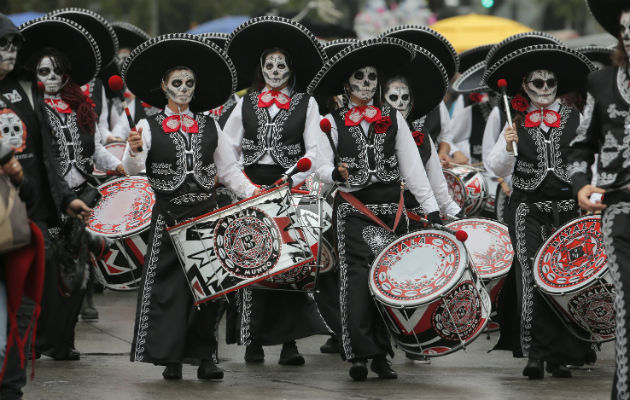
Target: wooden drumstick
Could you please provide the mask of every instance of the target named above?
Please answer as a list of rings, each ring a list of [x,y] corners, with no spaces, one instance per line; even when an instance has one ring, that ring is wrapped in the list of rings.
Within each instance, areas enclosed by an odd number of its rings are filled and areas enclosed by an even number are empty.
[[[507,98],[506,89],[508,84],[505,79],[500,79],[497,81],[497,85],[501,92],[504,104],[506,114],[509,126],[512,127],[513,124],[509,104]],[[513,153],[516,158],[518,155],[518,146],[516,142],[513,143]]]

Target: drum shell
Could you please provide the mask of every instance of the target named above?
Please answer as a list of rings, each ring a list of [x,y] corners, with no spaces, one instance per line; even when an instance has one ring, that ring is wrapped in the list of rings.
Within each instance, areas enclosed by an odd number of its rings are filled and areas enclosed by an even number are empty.
[[[483,210],[488,211],[486,212],[494,213],[496,208],[496,193],[499,186],[498,178],[493,177],[483,172],[483,176],[485,180],[487,188],[486,197],[483,203]]]
[[[97,278],[109,289],[117,291],[128,291],[137,289],[141,279],[142,271],[144,264],[144,255],[146,254],[149,237],[149,231],[148,228],[143,231],[126,238],[118,239],[114,240],[110,247],[110,251],[101,258],[93,260],[93,266],[96,270]]]
[[[471,167],[463,166],[458,166],[443,170],[448,186],[449,194],[453,199],[462,209],[466,216],[475,215],[481,211],[482,207],[487,196],[488,190],[486,180],[480,170]]]

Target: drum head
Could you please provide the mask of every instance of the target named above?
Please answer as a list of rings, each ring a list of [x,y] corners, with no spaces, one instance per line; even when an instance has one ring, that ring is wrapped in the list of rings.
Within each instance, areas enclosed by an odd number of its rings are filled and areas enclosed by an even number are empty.
[[[155,196],[147,178],[138,176],[114,179],[102,185],[98,189],[103,197],[93,209],[93,212],[87,224],[86,228],[97,234],[111,238],[125,237],[138,233],[149,227],[151,219],[152,209],[155,203]]]
[[[105,145],[105,148],[117,158],[120,160],[122,160],[126,146],[126,143],[112,143]]]
[[[496,221],[479,218],[469,218],[455,221],[446,225],[449,229],[465,231],[468,235],[465,245],[469,253],[475,268],[480,278],[485,280],[492,279],[507,275],[512,263],[514,252],[507,226]]]
[[[586,216],[571,221],[560,228],[542,245],[535,258],[534,271],[534,276],[536,283],[542,291],[552,294],[561,294],[581,289],[606,272],[607,257],[604,252],[603,236],[601,232],[601,216]]]
[[[449,233],[436,230],[426,230],[412,233],[404,236],[392,243],[381,252],[371,267],[369,285],[372,293],[379,302],[396,307],[414,306],[429,302],[445,294],[457,283],[464,272],[467,265],[466,253],[462,243]]]

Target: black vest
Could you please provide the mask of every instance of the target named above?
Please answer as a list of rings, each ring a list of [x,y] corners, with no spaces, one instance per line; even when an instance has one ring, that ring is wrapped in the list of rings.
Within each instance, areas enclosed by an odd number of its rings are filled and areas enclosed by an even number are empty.
[[[345,107],[331,113],[336,123],[338,134],[338,150],[340,161],[348,165],[349,175],[348,181],[351,185],[360,186],[369,184],[371,176],[376,176],[381,182],[392,183],[400,180],[400,176],[395,146],[398,129],[396,114],[396,109],[389,106],[382,106],[382,118],[389,117],[391,121],[391,125],[385,133],[374,133],[374,124],[370,124],[369,133],[364,133],[360,125],[349,127],[345,125],[345,114],[349,109]]]
[[[242,145],[243,165],[248,166],[254,164],[268,151],[275,162],[285,168],[293,166],[305,153],[305,147],[303,139],[303,134],[305,127],[307,110],[310,97],[304,93],[296,93],[292,96],[289,110],[281,109],[272,120],[267,109],[258,107],[258,96],[261,91],[253,91],[244,96],[242,107],[242,118],[244,130]]]
[[[417,146],[420,156],[425,168],[432,154],[430,142],[432,141],[431,136],[427,133],[422,130],[424,121],[420,118],[412,122],[410,127],[412,131],[418,131],[425,134],[423,143],[419,146]]]
[[[232,95],[228,100],[228,101],[218,108],[210,111],[210,116],[217,121],[221,129],[223,129],[232,112],[238,101],[237,95]]]
[[[471,109],[472,120],[471,127],[471,132],[469,140],[470,159],[470,163],[477,163],[482,161],[483,137],[485,128],[489,115],[493,108],[490,102],[483,102],[481,103],[476,103],[472,104]]]
[[[181,187],[187,180],[191,180],[203,190],[210,192],[215,185],[217,172],[213,157],[218,143],[218,133],[213,120],[207,116],[200,114],[194,114],[200,133],[189,133],[190,140],[187,140],[184,134],[180,132],[164,133],[161,123],[168,117],[162,112],[147,119],[151,130],[152,142],[147,156],[146,165],[147,176],[154,191],[159,194],[171,194]]]
[[[560,181],[569,186],[570,182],[568,171],[567,156],[570,142],[575,138],[575,133],[580,121],[579,112],[573,108],[562,105],[558,111],[562,119],[559,128],[550,128],[547,133],[537,127],[529,128],[524,128],[524,120],[517,125],[517,130],[519,139],[518,146],[518,154],[512,178],[514,188],[529,192],[535,191],[543,184],[546,179]]]
[[[437,139],[441,132],[441,128],[440,106],[436,107],[427,114],[413,122],[417,124],[415,129],[430,135],[434,143],[437,143]]]
[[[95,150],[95,136],[79,126],[76,113],[73,111],[68,114],[62,114],[66,117],[64,122],[58,113],[48,106],[46,106],[46,116],[50,125],[54,139],[54,152],[57,157],[59,166],[59,174],[64,177],[73,165],[86,177],[91,175],[94,169],[93,158]]]

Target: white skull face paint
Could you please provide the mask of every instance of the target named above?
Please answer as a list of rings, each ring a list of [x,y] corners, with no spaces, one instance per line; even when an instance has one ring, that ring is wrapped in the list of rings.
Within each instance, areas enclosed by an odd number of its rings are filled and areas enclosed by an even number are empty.
[[[21,149],[23,145],[23,137],[25,128],[23,123],[19,117],[12,112],[4,112],[0,114],[0,138],[4,140],[12,149]]]
[[[350,94],[363,101],[368,101],[372,99],[376,92],[378,84],[378,77],[376,68],[372,66],[368,66],[352,72],[348,82],[350,87]]]
[[[622,41],[627,54],[630,59],[630,11],[626,11],[621,14],[620,21],[620,37]]]
[[[281,89],[288,81],[292,72],[288,65],[285,55],[280,52],[273,52],[267,55],[266,54],[264,61],[262,61],[262,72],[265,83],[272,89]]]
[[[43,83],[47,94],[55,94],[59,92],[63,86],[62,73],[57,64],[55,59],[46,55],[40,61],[37,67],[36,73],[37,79]]]
[[[196,84],[194,75],[190,69],[179,69],[171,72],[167,82],[164,85],[164,89],[169,100],[171,100],[178,105],[188,105],[193,97]]]
[[[0,40],[0,73],[7,74],[11,72],[14,68],[16,60],[17,55],[17,51],[20,43],[20,39],[16,35],[11,34],[3,36]]]
[[[385,97],[385,101],[400,112],[406,118],[411,108],[411,101],[410,90],[408,86],[403,82],[399,80],[395,80],[390,83],[386,89]]]
[[[529,73],[522,85],[534,105],[538,107],[546,107],[552,104],[556,100],[557,86],[557,81],[554,73],[547,70],[536,70]]]
[[[115,59],[116,63],[120,69],[123,65],[130,55],[130,50],[126,48],[121,48],[118,52]]]

